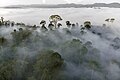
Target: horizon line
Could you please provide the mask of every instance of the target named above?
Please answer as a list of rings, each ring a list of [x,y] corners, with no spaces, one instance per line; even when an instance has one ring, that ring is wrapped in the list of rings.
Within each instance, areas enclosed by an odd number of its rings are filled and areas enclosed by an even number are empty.
[[[49,3],[43,4],[44,3],[39,4],[35,3],[33,4],[15,4],[3,6],[0,6],[1,7],[3,7],[13,6],[22,5],[60,5],[58,4],[53,4],[55,3],[51,4],[47,4]],[[62,4],[76,4],[87,5],[92,4],[96,4],[97,2],[95,3],[85,3],[87,4],[83,3],[59,3]],[[113,2],[109,3],[104,3],[105,4],[117,3],[120,4],[120,2]],[[98,3],[102,3],[104,2],[98,2]]]

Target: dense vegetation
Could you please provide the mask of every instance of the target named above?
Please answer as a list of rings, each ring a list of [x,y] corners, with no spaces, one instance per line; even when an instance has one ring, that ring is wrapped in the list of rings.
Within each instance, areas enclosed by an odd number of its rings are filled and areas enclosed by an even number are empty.
[[[114,54],[110,54],[114,52],[116,53],[119,52],[120,46],[120,38],[115,36],[113,39],[108,35],[113,35],[113,33],[111,29],[104,26],[102,27],[97,27],[86,25],[85,28],[77,27],[73,25],[74,26],[71,30],[71,28],[67,28],[51,30],[41,31],[41,29],[39,28],[34,28],[37,26],[28,26],[31,28],[26,28],[23,24],[19,26],[17,23],[17,27],[16,25],[14,26],[19,28],[19,29],[14,30],[14,27],[9,27],[1,26],[0,31],[0,80],[119,80],[120,78],[118,75],[117,70],[119,70],[120,65],[119,58],[118,56],[110,57]],[[115,72],[110,70],[116,69],[114,68],[118,68]],[[2,34],[2,31],[9,31]],[[67,26],[71,25],[70,22]],[[110,47],[111,51],[108,51]],[[90,23],[91,22],[87,22],[87,24]],[[109,57],[106,57],[106,55],[109,56]]]

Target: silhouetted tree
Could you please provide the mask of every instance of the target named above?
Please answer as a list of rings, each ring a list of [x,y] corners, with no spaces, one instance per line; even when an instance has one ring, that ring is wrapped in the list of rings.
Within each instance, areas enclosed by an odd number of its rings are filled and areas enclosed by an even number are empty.
[[[91,27],[91,22],[89,21],[85,21],[84,23],[84,27],[88,29],[92,28]]]
[[[69,29],[71,25],[70,21],[66,21],[66,24]]]
[[[54,25],[51,21],[50,24],[49,23],[48,27],[51,31],[52,29],[53,31]]]
[[[58,28],[59,28],[63,25],[60,23],[57,24]]]
[[[58,15],[52,15],[49,17],[49,21],[53,23],[54,23],[55,28],[57,28],[57,22],[62,20],[62,18]]]

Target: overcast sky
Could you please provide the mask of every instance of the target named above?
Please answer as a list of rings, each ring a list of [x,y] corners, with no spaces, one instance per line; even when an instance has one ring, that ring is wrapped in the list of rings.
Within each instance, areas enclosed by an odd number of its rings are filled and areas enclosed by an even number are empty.
[[[68,3],[81,3],[85,4],[94,3],[105,3],[118,2],[120,3],[120,0],[0,0],[0,6],[14,5],[21,4],[55,4]]]

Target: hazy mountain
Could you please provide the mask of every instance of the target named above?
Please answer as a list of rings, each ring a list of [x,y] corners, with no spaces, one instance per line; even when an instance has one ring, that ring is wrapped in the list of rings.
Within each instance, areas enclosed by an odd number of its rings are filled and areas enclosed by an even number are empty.
[[[90,7],[103,7],[116,8],[120,8],[120,3],[112,3],[108,4],[104,3],[100,3],[88,4],[85,5],[81,4],[77,4],[71,3],[73,4],[38,4],[24,5],[14,5],[3,7],[6,8],[71,8],[72,7],[77,8]]]
[[[101,3],[112,3],[116,2],[119,3],[120,1],[120,0],[81,0],[80,4],[81,3],[84,4],[88,4]]]
[[[108,7],[113,8],[111,7],[116,8],[120,8],[120,3],[112,3],[108,4],[104,3],[96,3],[94,4],[85,5],[83,6],[94,7]]]

